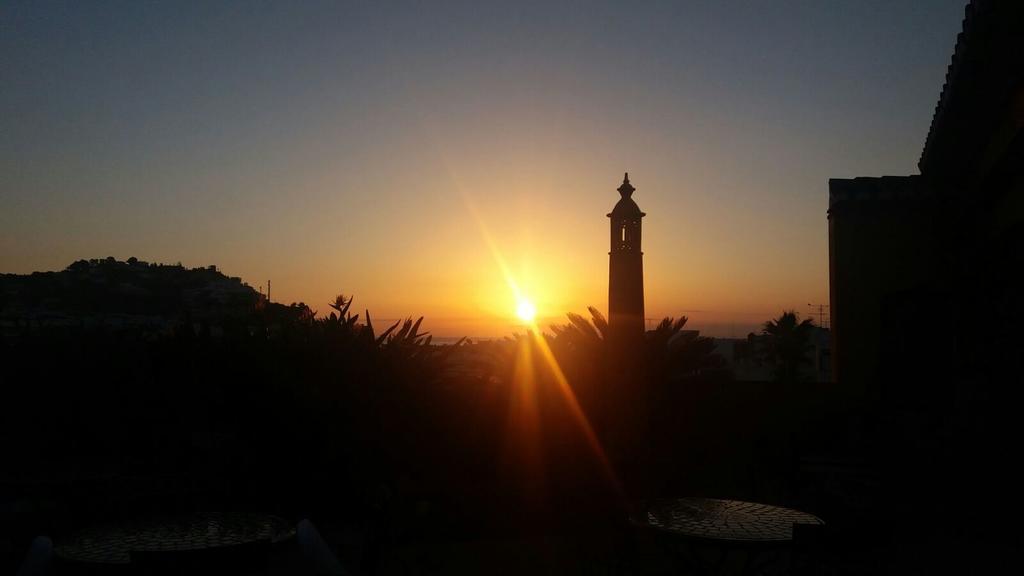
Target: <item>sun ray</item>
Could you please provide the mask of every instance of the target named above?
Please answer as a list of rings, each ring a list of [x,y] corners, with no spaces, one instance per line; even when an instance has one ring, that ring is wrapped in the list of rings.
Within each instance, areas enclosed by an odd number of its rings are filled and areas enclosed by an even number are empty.
[[[567,378],[558,363],[545,337],[534,326],[529,333],[535,342],[547,367],[554,378],[561,394],[586,439],[588,444],[601,465],[603,471],[610,484],[616,491],[621,492],[621,486],[612,466],[602,445],[571,387]]]
[[[537,393],[537,381],[535,377],[534,356],[529,341],[520,339],[516,344],[508,409],[505,457],[509,458],[513,465],[511,472],[529,501],[538,502],[544,500],[546,472],[544,466],[544,453]]]
[[[528,338],[537,348],[545,366],[553,377],[563,399],[569,408],[573,418],[583,434],[596,459],[597,459],[608,482],[617,492],[621,493],[621,486],[603,447],[546,340],[533,319],[527,320],[523,318],[528,328]],[[514,297],[517,303],[528,302],[510,270],[468,191],[461,185],[454,173],[449,170],[450,175],[467,209],[472,216],[483,239]]]

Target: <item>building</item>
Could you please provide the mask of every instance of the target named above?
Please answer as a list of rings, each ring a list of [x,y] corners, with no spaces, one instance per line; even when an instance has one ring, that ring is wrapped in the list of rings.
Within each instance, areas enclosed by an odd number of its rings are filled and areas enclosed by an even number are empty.
[[[645,215],[631,197],[635,189],[630,183],[626,172],[623,182],[617,190],[621,196],[611,212],[606,215],[610,220],[609,285],[609,328],[614,335],[625,337],[642,336],[645,330],[644,313],[643,262],[641,247],[641,221]]]
[[[1018,536],[997,529],[1005,519],[1024,513],[1024,504],[1011,496],[992,506],[937,506],[952,495],[1013,495],[1024,482],[1014,451],[1020,439],[1020,407],[1024,397],[1024,195],[1024,1],[974,0],[969,4],[920,158],[918,175],[829,180],[828,212],[833,373],[850,424],[849,445],[876,469],[883,497],[878,506],[898,507],[910,522],[894,527],[893,541],[916,542],[924,552],[941,548],[936,568],[957,572],[985,572],[972,564],[993,550],[1016,550]],[[970,570],[951,569],[949,550],[957,551]]]
[[[957,383],[983,374],[1019,374],[1012,361],[996,359],[995,354],[1017,355],[1022,317],[1021,272],[1024,261],[1024,35],[1024,3],[976,0],[969,4],[918,164],[920,175],[830,180],[828,217],[834,378],[846,391],[871,403],[914,402],[924,397],[942,396],[955,403]]]

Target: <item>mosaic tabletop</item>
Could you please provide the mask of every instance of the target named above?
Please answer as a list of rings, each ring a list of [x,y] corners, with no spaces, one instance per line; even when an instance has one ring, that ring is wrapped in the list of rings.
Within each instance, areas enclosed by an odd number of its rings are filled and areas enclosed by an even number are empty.
[[[130,552],[167,552],[205,549],[264,541],[277,542],[294,535],[294,527],[282,518],[257,514],[233,513],[211,513],[175,518],[158,518],[96,526],[80,531],[56,542],[55,553],[64,559],[82,562],[115,563],[130,563]]]
[[[792,540],[793,524],[825,524],[822,520],[811,514],[787,508],[743,501],[692,497],[678,499],[650,501],[645,507],[645,521],[649,526],[685,536],[717,540],[748,542],[783,542]]]

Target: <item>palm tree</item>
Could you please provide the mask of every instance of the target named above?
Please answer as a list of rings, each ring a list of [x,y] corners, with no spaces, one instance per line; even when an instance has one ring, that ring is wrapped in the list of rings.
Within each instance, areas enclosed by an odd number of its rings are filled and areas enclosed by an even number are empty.
[[[812,362],[809,353],[811,348],[810,339],[814,325],[811,319],[800,320],[796,311],[785,311],[777,318],[766,322],[758,339],[760,343],[760,355],[765,361],[774,366],[774,375],[776,380],[782,382],[796,382],[802,378],[801,367]]]
[[[411,363],[419,369],[425,368],[425,364],[431,364],[435,368],[439,368],[454,349],[461,345],[467,339],[463,338],[454,344],[445,346],[432,346],[432,336],[427,332],[420,332],[420,327],[424,318],[397,320],[382,332],[377,334],[371,320],[369,311],[365,310],[364,323],[359,323],[360,314],[353,315],[350,310],[354,298],[339,294],[329,306],[334,310],[328,317],[318,321],[325,331],[334,333],[337,339],[354,343],[362,355],[378,355],[385,360],[395,363]]]
[[[697,331],[684,329],[688,318],[664,318],[653,330],[649,330],[638,347],[624,347],[611,337],[607,319],[595,308],[589,307],[590,320],[576,314],[568,314],[569,324],[550,326],[552,334],[548,338],[553,352],[599,436],[612,462],[628,491],[644,494],[651,489],[656,478],[663,476],[660,467],[671,461],[673,443],[665,433],[674,427],[680,403],[702,383],[718,382],[732,378],[724,360],[716,351],[713,339],[700,336]]]
[[[683,329],[688,321],[687,317],[683,316],[676,319],[665,317],[654,330],[646,331],[643,354],[647,369],[671,380],[685,379],[712,370],[724,369],[726,363],[716,352],[713,338],[701,337],[697,331]],[[590,321],[575,313],[566,314],[570,323],[563,325],[551,325],[553,335],[550,339],[554,350],[567,353],[575,359],[599,365],[614,358],[617,351],[610,348],[608,321],[595,307],[587,307],[591,315]]]

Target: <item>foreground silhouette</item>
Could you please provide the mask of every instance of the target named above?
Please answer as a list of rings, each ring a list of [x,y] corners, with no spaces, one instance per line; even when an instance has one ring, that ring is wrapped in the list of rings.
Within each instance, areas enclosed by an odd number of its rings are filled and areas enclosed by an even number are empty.
[[[606,320],[592,308],[590,321],[574,314],[547,335],[531,334],[501,341],[436,346],[412,318],[378,329],[367,313],[353,314],[353,298],[339,295],[325,317],[309,311],[277,317],[270,306],[258,305],[232,329],[214,331],[184,315],[172,330],[157,335],[142,327],[90,325],[24,325],[0,347],[0,358],[8,373],[5,404],[19,407],[3,423],[4,483],[19,512],[8,538],[19,548],[41,533],[57,540],[83,527],[147,516],[227,510],[258,511],[295,519],[308,517],[325,528],[346,567],[362,573],[389,572],[395,554],[437,554],[458,542],[517,542],[531,560],[547,567],[632,563],[623,510],[635,498],[696,493],[784,502],[791,482],[772,439],[788,438],[797,416],[781,427],[753,413],[742,387],[736,388],[712,341],[684,328],[687,319],[666,319],[647,334],[631,359],[608,341]],[[800,414],[788,391],[771,402],[779,414]],[[554,359],[557,373],[544,360],[546,352]]]

